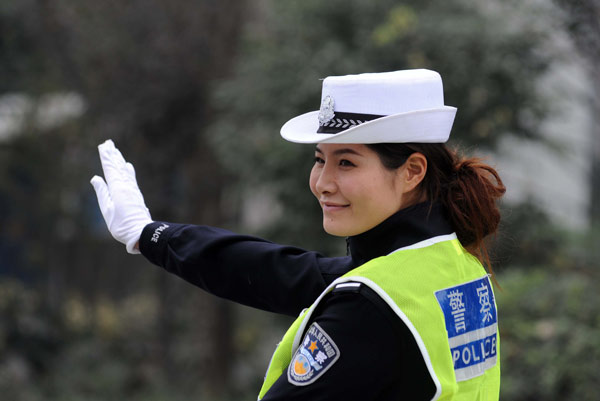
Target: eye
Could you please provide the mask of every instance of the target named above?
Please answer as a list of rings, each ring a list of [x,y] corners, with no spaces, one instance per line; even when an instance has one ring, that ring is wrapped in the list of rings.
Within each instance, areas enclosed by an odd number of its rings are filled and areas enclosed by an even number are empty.
[[[345,167],[353,167],[356,165],[349,160],[343,159],[341,161],[340,159],[339,165]]]
[[[314,161],[317,164],[324,164],[325,162],[321,157],[317,156],[315,156]]]

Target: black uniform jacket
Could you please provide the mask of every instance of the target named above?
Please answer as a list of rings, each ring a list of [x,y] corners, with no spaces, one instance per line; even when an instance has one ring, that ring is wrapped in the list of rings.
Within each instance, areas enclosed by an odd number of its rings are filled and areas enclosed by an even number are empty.
[[[140,250],[150,261],[213,294],[252,307],[296,317],[305,308],[311,305],[326,287],[338,277],[376,257],[386,255],[395,250],[433,237],[453,233],[440,204],[421,203],[400,211],[369,231],[348,239],[350,256],[332,258],[294,247],[276,244],[256,237],[236,234],[219,228],[158,222],[151,223],[144,228],[140,241]],[[335,289],[325,297],[313,314],[307,328],[315,321],[339,348],[340,358],[312,384],[304,386],[292,385],[284,373],[262,400],[430,400],[436,390],[414,338],[404,324],[384,301],[369,288],[362,286]]]

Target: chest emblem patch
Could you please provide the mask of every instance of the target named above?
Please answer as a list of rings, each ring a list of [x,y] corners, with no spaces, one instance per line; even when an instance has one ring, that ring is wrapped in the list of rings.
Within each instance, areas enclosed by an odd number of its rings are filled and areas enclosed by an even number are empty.
[[[304,338],[294,355],[287,371],[288,380],[292,385],[303,386],[308,385],[314,382],[328,370],[338,359],[340,355],[339,349],[329,336],[317,323],[313,323],[308,329]]]
[[[486,276],[467,283],[437,291],[435,295],[444,315],[446,328],[457,381],[464,381],[483,374],[486,370],[496,365],[497,357],[497,317],[495,300],[489,278]]]

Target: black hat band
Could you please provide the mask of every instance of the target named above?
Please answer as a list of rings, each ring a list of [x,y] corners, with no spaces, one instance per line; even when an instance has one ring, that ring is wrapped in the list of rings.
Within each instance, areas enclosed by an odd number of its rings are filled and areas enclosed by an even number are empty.
[[[319,126],[317,133],[326,134],[335,134],[357,126],[369,121],[371,121],[386,116],[382,115],[378,115],[357,113],[335,112],[333,117]]]

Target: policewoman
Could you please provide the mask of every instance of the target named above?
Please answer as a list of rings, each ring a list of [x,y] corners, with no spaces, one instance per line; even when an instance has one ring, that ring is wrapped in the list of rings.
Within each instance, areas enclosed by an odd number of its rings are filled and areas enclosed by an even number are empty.
[[[462,157],[446,146],[457,109],[444,105],[442,81],[438,73],[428,70],[407,70],[391,72],[329,77],[322,81],[321,109],[291,119],[280,129],[284,140],[315,145],[315,162],[310,175],[310,188],[323,211],[323,228],[331,235],[347,238],[349,255],[342,257],[326,257],[321,254],[213,227],[153,221],[136,182],[134,170],[110,140],[98,146],[105,179],[95,176],[92,180],[109,232],[132,253],[142,253],[149,261],[218,296],[261,309],[298,317],[280,341],[271,359],[258,399],[272,400],[498,400],[500,382],[498,320],[492,283],[482,264],[489,263],[483,239],[497,231],[500,215],[495,202],[505,191],[496,170],[477,159]]]

